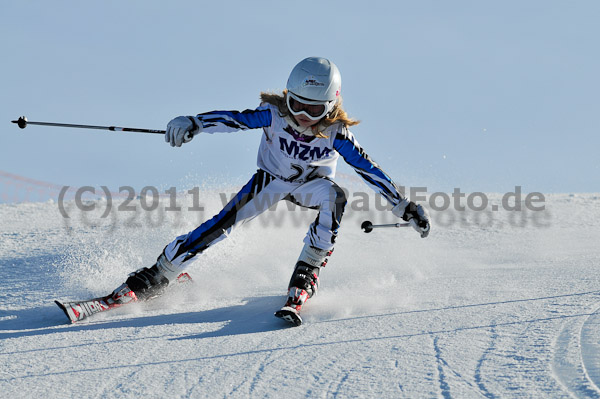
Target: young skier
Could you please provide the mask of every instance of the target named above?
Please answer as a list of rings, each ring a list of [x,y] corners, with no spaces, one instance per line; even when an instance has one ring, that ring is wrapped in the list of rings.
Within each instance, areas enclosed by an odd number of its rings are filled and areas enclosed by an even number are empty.
[[[258,171],[221,212],[192,231],[178,237],[164,248],[155,265],[137,270],[111,295],[116,304],[147,299],[160,294],[168,284],[178,277],[194,257],[226,237],[233,229],[265,211],[277,200],[285,199],[301,206],[319,210],[317,218],[310,226],[289,283],[287,303],[276,315],[298,325],[302,322],[299,312],[306,301],[316,293],[319,283],[319,272],[332,253],[346,202],[343,190],[333,181],[339,156],[355,169],[368,185],[381,194],[393,205],[392,213],[408,222],[425,238],[431,229],[429,219],[425,209],[403,197],[394,183],[364,151],[348,128],[359,123],[348,117],[341,104],[341,76],[335,64],[325,58],[309,57],[297,64],[292,71],[282,94],[261,94],[262,103],[257,109],[242,111],[215,111],[192,116],[179,116],[169,122],[164,139],[172,146],[179,147],[201,133],[216,133],[262,128],[263,132],[258,154]]]

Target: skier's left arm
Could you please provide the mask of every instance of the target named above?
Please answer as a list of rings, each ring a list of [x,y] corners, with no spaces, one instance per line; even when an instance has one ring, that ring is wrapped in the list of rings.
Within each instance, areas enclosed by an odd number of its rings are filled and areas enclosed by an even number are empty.
[[[378,192],[392,204],[392,212],[398,217],[410,223],[414,229],[420,233],[423,238],[429,234],[430,228],[430,223],[427,211],[421,206],[405,198],[400,192],[399,188],[392,180],[379,166],[376,162],[372,160],[356,140],[353,134],[346,128],[342,128],[336,135],[333,145],[335,149],[342,157],[362,178],[371,188]]]

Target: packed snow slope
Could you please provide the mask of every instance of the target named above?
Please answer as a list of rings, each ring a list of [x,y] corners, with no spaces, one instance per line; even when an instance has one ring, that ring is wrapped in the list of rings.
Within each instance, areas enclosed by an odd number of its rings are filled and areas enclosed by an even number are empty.
[[[167,242],[213,215],[234,188],[223,187],[176,199],[182,211],[165,211],[171,200],[163,197],[155,211],[143,197],[105,213],[108,200],[94,200],[95,210],[83,211],[72,201],[63,204],[64,218],[57,203],[0,204],[0,396],[6,398],[283,398],[537,398],[600,398],[600,194],[546,195],[545,211],[458,211],[432,212],[434,226],[429,238],[423,240],[411,229],[381,229],[365,235],[359,228],[361,220],[394,222],[386,211],[375,211],[375,199],[370,197],[370,210],[359,209],[358,197],[351,197],[334,255],[321,274],[321,290],[304,308],[305,325],[291,328],[272,314],[283,304],[287,284],[314,211],[288,211],[286,202],[235,231],[230,237],[202,254],[188,270],[195,284],[174,288],[159,299],[101,314],[72,325],[52,300],[85,299],[106,294],[122,283],[129,272],[152,263]],[[500,204],[500,196],[490,195],[490,204]],[[193,211],[198,199],[205,211]]]

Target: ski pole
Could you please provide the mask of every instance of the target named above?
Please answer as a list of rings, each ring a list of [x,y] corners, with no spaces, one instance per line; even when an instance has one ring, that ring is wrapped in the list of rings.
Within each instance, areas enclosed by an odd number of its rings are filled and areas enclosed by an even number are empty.
[[[379,228],[390,228],[390,227],[394,228],[407,227],[411,226],[410,223],[403,223],[387,224],[373,225],[372,222],[368,221],[364,221],[361,225],[361,229],[363,229],[365,233],[369,233],[374,230],[372,229]]]
[[[133,132],[148,133],[165,134],[165,130],[161,130],[145,129],[124,127],[110,126],[96,126],[92,125],[70,124],[60,123],[44,122],[40,122],[28,121],[25,116],[22,116],[17,120],[10,121],[13,123],[17,124],[21,129],[25,129],[28,124],[33,125],[38,125],[60,127],[81,128],[92,129],[105,130],[116,131]]]

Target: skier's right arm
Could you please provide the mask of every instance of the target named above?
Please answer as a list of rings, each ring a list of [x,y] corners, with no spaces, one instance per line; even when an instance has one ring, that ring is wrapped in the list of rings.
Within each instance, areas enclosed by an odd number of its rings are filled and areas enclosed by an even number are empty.
[[[201,132],[208,133],[227,133],[241,130],[245,130],[270,126],[272,121],[271,109],[262,106],[254,110],[236,111],[213,111],[192,116],[179,116],[169,122],[165,135],[165,141],[174,146],[180,147],[184,143],[188,142],[196,135]]]

